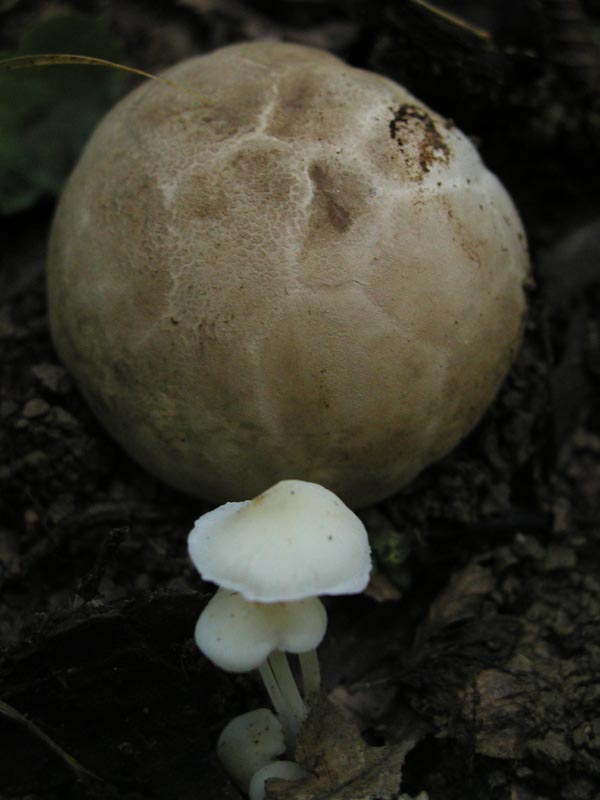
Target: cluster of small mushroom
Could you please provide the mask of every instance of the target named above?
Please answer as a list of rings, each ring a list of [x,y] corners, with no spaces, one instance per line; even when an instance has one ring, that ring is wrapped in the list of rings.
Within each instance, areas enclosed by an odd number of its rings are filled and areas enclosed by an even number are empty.
[[[328,616],[318,596],[360,593],[368,583],[371,564],[368,537],[362,522],[335,494],[317,484],[296,480],[283,480],[251,501],[229,502],[198,519],[189,537],[189,555],[203,578],[220,586],[201,614],[194,635],[199,648],[214,664],[228,671],[241,673],[257,668],[276,712],[263,708],[236,717],[224,729],[218,741],[218,757],[239,788],[250,795],[251,800],[261,800],[265,794],[265,781],[272,777],[295,780],[307,774],[292,760],[297,736],[312,699],[320,690],[320,671],[316,649],[325,635]],[[297,685],[285,653],[298,654],[302,680],[302,694]]]

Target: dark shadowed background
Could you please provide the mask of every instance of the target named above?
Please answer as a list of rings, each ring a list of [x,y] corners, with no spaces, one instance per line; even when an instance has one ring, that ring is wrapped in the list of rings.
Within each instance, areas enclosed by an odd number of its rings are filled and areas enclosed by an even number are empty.
[[[0,48],[3,56],[40,52],[74,52],[111,59],[154,72],[187,56],[238,41],[273,37],[328,48],[354,65],[385,73],[465,130],[511,193],[525,223],[535,269],[523,349],[496,402],[466,442],[401,493],[364,513],[378,568],[368,596],[327,601],[331,628],[322,648],[324,683],[334,699],[352,711],[367,743],[383,746],[417,729],[419,741],[404,763],[402,790],[414,796],[424,789],[432,800],[600,800],[600,173],[600,3],[596,0],[492,0],[443,2],[354,0],[164,0],[150,2],[0,0]],[[64,65],[0,74],[0,699],[0,763],[0,797],[23,800],[236,798],[237,792],[215,759],[215,739],[230,717],[265,703],[255,677],[222,674],[201,656],[192,640],[194,623],[213,588],[202,583],[187,561],[185,539],[193,520],[209,507],[164,488],[127,458],[97,424],[51,347],[45,306],[44,263],[47,234],[57,194],[82,145],[103,112],[140,79],[124,72]]]

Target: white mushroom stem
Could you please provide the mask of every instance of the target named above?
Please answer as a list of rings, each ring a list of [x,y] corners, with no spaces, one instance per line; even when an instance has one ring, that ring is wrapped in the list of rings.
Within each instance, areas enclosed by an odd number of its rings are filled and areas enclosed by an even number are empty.
[[[296,781],[309,776],[308,772],[295,762],[287,761],[275,761],[262,768],[255,774],[250,782],[249,791],[250,800],[264,800],[266,795],[265,782],[273,778],[289,781]]]
[[[307,715],[307,710],[298,688],[285,653],[279,650],[275,650],[270,655],[268,660],[271,666],[274,676],[295,720],[296,720],[299,728]]]
[[[262,664],[259,667],[259,672],[264,684],[272,704],[278,716],[283,727],[287,751],[293,751],[300,727],[300,723],[292,711],[276,679],[269,659]]]
[[[299,661],[302,675],[304,699],[307,700],[312,695],[316,694],[320,691],[321,681],[320,667],[316,649],[312,649],[304,653],[299,653]]]

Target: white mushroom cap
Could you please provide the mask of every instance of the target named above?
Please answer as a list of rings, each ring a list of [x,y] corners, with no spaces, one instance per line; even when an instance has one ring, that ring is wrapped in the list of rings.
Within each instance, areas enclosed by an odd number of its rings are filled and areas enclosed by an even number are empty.
[[[228,503],[201,517],[195,524],[188,541],[190,557],[204,579],[240,593],[248,600],[264,603],[291,601],[322,594],[336,595],[361,592],[367,585],[371,566],[369,545],[366,530],[359,518],[332,492],[317,484],[298,480],[283,480],[251,501]]]
[[[286,747],[282,725],[272,711],[264,707],[238,716],[231,720],[222,731],[217,744],[217,755],[227,772],[242,791],[247,792],[253,775],[277,757],[285,752]]]
[[[295,653],[308,652],[319,645],[326,631],[327,619],[325,608],[317,597],[294,602],[269,604],[249,602],[239,594],[220,588],[206,606],[198,620],[195,631],[195,639],[198,646],[207,657],[220,668],[232,672],[245,672],[260,666],[275,649]]]

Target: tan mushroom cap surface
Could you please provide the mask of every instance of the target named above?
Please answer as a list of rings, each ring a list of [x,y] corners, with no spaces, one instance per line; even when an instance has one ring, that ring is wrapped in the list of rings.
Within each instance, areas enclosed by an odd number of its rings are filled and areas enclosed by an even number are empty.
[[[251,501],[228,503],[201,517],[196,523],[188,539],[189,553],[192,561],[204,579],[241,594],[246,600],[262,603],[280,603],[299,600],[320,595],[335,595],[361,592],[367,585],[371,567],[370,550],[367,533],[360,519],[330,491],[313,483],[285,479]]]
[[[252,497],[289,474],[323,484],[355,507],[386,497],[452,448],[474,425],[492,400],[514,356],[521,337],[528,258],[522,227],[512,202],[466,136],[395,83],[378,75],[350,67],[328,53],[297,45],[261,42],[236,45],[181,63],[164,73],[169,79],[211,98],[211,103],[156,82],[146,82],[117,105],[94,133],[64,192],[53,227],[48,266],[49,315],[55,346],[100,420],[134,458],[169,484],[216,502]]]

